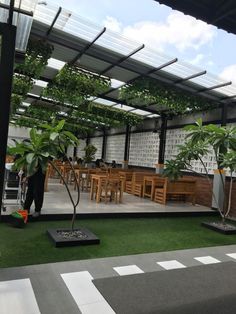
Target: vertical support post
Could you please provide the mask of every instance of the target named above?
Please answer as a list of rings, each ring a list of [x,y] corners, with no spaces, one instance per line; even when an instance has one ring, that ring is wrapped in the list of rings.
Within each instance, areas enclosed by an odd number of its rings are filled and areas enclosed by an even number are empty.
[[[164,114],[162,114],[161,119],[161,126],[159,138],[160,140],[159,145],[159,149],[158,164],[156,164],[156,173],[161,174],[162,174],[164,169],[165,151],[166,140],[167,122],[167,116]]]
[[[90,139],[89,135],[87,135],[86,141],[86,145],[87,147],[90,143]]]
[[[225,188],[224,190],[225,182],[225,171],[222,169],[216,169],[215,171],[214,169],[213,187],[213,191],[216,199],[212,198],[212,207],[213,209],[217,209],[218,207],[219,206],[221,210],[224,210],[224,196]],[[221,126],[226,126],[227,124],[227,117],[228,105],[226,102],[224,105],[223,103],[221,114]]]
[[[0,110],[0,213],[1,215],[2,200],[4,181],[5,165],[6,153],[8,134],[9,124],[10,110],[12,87],[14,65],[15,51],[16,27],[10,24],[6,24],[0,23],[0,35],[1,41],[0,48],[1,46],[0,57],[0,97],[1,101]],[[12,11],[9,15],[9,23],[12,19]],[[14,1],[11,1],[11,6],[14,5]]]
[[[105,129],[103,131],[103,135],[102,150],[102,154],[101,158],[105,161],[106,157],[106,151],[107,141],[107,137]]]
[[[122,167],[124,169],[128,169],[129,156],[130,142],[130,135],[131,127],[128,125],[126,126],[125,141],[124,158],[123,164]]]

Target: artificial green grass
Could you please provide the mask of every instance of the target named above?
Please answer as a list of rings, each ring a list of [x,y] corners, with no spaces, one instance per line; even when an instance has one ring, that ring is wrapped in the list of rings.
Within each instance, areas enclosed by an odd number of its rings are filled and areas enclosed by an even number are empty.
[[[187,218],[131,218],[109,219],[99,219],[81,220],[76,222],[76,226],[83,226],[88,228],[100,238],[101,243],[97,245],[63,248],[55,248],[45,232],[50,228],[70,227],[70,221],[31,222],[23,229],[14,228],[5,223],[0,223],[0,267],[8,267],[64,261],[96,258],[103,257],[126,255],[192,248],[236,244],[236,235],[223,235],[205,228],[200,225],[202,221],[216,221],[215,217],[191,217]]]

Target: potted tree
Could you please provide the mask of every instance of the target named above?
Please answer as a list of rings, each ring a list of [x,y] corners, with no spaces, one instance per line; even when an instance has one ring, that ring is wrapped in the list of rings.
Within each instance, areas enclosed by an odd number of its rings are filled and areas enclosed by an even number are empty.
[[[90,167],[91,166],[91,162],[95,159],[95,156],[97,149],[94,145],[90,144],[86,145],[88,146],[85,146],[83,150],[84,150],[85,154],[84,158],[84,162],[87,167]]]
[[[65,246],[83,244],[88,244],[99,243],[99,239],[88,230],[84,228],[75,228],[76,213],[80,198],[80,190],[74,168],[72,164],[65,154],[66,148],[70,145],[78,145],[78,139],[70,132],[64,129],[65,121],[62,120],[53,126],[47,124],[41,125],[42,131],[38,133],[35,129],[31,129],[29,142],[16,142],[14,147],[9,148],[9,152],[12,154],[17,154],[21,157],[16,160],[14,165],[15,169],[19,170],[21,169],[25,169],[28,175],[33,175],[40,165],[43,172],[46,172],[49,163],[58,174],[62,180],[67,191],[73,207],[73,212],[71,224],[71,229],[62,229],[48,230],[47,232],[54,242],[56,246]],[[75,178],[77,186],[77,196],[75,200],[73,198],[69,186],[59,170],[52,160],[57,158],[62,156],[68,161]]]
[[[164,175],[172,179],[176,179],[183,175],[183,171],[195,172],[191,164],[192,161],[196,160],[200,161],[205,173],[204,177],[206,177],[209,183],[209,185],[212,189],[212,182],[205,162],[204,161],[204,156],[211,150],[213,150],[215,158],[224,190],[224,194],[226,201],[223,206],[220,205],[213,190],[212,192],[213,198],[217,205],[217,209],[221,217],[221,222],[207,223],[203,223],[203,225],[212,229],[229,234],[236,233],[236,227],[226,222],[226,220],[230,212],[233,181],[233,174],[236,170],[236,127],[221,127],[211,124],[203,126],[201,118],[194,124],[183,128],[190,133],[186,135],[186,140],[184,144],[179,146],[179,151],[173,160],[167,160],[165,166]],[[229,191],[228,196],[226,192],[225,183],[222,172],[223,167],[229,170],[230,178]]]

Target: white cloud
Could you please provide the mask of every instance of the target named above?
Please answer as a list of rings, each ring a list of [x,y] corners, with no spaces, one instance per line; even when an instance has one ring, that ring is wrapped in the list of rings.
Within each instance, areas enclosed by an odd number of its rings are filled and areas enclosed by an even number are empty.
[[[236,64],[235,64],[228,66],[224,68],[220,75],[220,77],[228,81],[232,81],[235,85],[236,83]]]
[[[167,45],[174,45],[180,52],[190,48],[197,50],[202,46],[210,43],[216,34],[215,28],[201,21],[176,11],[175,11],[170,13],[165,22],[142,21],[133,25],[122,27],[122,24],[118,20],[113,17],[109,16],[102,22],[106,27],[114,31],[119,32],[124,36],[143,43],[150,47],[160,50],[165,50]]]
[[[105,20],[103,22],[104,26],[113,31],[121,33],[120,32],[122,31],[121,26],[122,28],[122,24],[115,18],[110,16],[107,16]]]
[[[199,65],[204,58],[205,56],[202,54],[197,54],[195,58],[191,60],[189,60],[190,63],[194,65]]]

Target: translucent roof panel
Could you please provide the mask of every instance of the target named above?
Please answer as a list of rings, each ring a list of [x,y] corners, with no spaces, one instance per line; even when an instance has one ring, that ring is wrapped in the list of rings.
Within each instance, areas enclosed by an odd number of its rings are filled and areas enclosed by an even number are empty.
[[[152,118],[156,118],[161,116],[157,114],[150,114],[145,117]]]
[[[149,48],[145,46],[144,49],[141,50],[130,58],[141,62],[145,64],[149,65],[153,67],[158,67],[163,64],[173,59],[173,58],[170,57],[159,53],[159,52]]]
[[[48,62],[47,66],[57,70],[61,70],[65,64],[65,62],[52,58],[51,57],[48,61]]]
[[[26,11],[31,12],[33,12],[34,11],[36,6],[38,2],[38,0],[15,0],[14,6],[15,8],[19,8]],[[3,4],[8,5],[10,4],[10,0],[0,0],[0,3]]]
[[[81,17],[66,9],[63,8],[54,26],[54,28],[65,32],[64,37],[68,34],[72,35],[90,42],[102,31],[103,27],[102,25],[98,25],[87,19]],[[96,42],[94,47],[99,46],[105,48],[110,51],[118,53],[125,56],[137,49],[142,44],[131,39],[124,38],[121,34],[116,33],[107,29],[106,32],[101,35]],[[132,61],[138,61],[145,66],[149,65],[154,68],[159,67],[175,58],[164,54],[145,45],[145,48],[139,51],[131,57]],[[52,3],[48,0],[46,1],[39,1],[34,12],[34,18],[50,27],[58,11],[59,7],[56,2]],[[160,75],[173,75],[173,81],[176,77],[183,78],[193,75],[202,71],[202,70],[192,65],[182,61],[178,61],[164,68],[160,71]],[[225,82],[222,79],[210,74],[206,74],[192,79],[183,83],[184,84],[190,84],[191,82],[200,85],[201,88],[207,87],[211,87]],[[224,95],[232,95],[236,87],[228,86],[217,89],[217,91],[222,93]],[[31,6],[31,1],[27,0],[21,0],[30,3],[27,5]]]
[[[52,4],[48,1],[43,1],[39,2],[34,11],[34,19],[48,25],[51,25],[56,14],[59,8],[59,7],[53,4]]]
[[[126,83],[115,79],[111,79],[111,87],[114,88],[118,88],[126,84]]]
[[[70,11],[63,8],[54,25],[54,28],[61,30],[77,37],[79,32],[79,37],[86,40],[90,42],[102,31],[103,27],[96,24],[84,18],[77,15]],[[128,54],[141,45],[136,42],[126,38],[114,32],[107,29],[105,33],[96,41],[96,44],[124,55]],[[45,24],[50,26],[60,7],[47,1],[37,5],[33,18]]]
[[[42,80],[34,80],[34,84],[36,85],[44,88],[47,87],[48,84],[49,83]]]
[[[16,44],[16,50],[23,52],[25,52],[27,45],[30,33],[33,20],[32,16],[27,15],[16,12],[14,12],[13,17],[13,25],[17,25]],[[26,0],[18,1],[20,0],[16,1],[15,2],[15,8],[23,9],[24,10],[30,13],[33,12],[36,6],[37,2],[36,0],[30,1]],[[7,9],[0,8],[0,21],[6,23],[8,19],[9,14],[9,10]],[[9,1],[5,0],[1,1],[0,2],[2,4],[9,5]]]
[[[209,73],[206,74],[206,75],[194,78],[190,80],[189,81],[193,82],[207,88],[210,87],[224,83],[228,82],[227,81],[222,79],[221,78]]]
[[[133,113],[144,116],[144,115],[148,115],[150,113],[147,111],[142,110],[138,109],[135,109],[137,110],[132,110],[132,114]]]
[[[96,98],[95,100],[94,98],[94,102],[104,105],[109,106],[111,106],[115,104],[116,103],[105,99],[100,98]]]
[[[27,107],[28,107],[32,104],[27,102],[26,102],[22,102],[22,106]]]
[[[113,108],[120,109],[125,111],[129,111],[133,109],[132,107],[120,104],[116,104],[118,105],[113,106]]]

